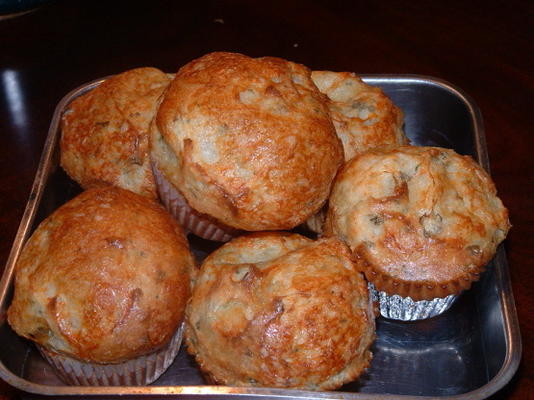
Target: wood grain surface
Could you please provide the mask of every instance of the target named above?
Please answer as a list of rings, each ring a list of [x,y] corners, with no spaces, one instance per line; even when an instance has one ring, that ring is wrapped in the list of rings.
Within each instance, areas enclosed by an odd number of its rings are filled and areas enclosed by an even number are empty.
[[[341,70],[365,73],[421,74],[440,78],[459,86],[475,100],[483,114],[492,174],[502,200],[509,209],[513,227],[505,243],[523,342],[523,360],[513,380],[491,399],[529,399],[534,388],[534,345],[529,335],[534,326],[534,264],[534,213],[533,209],[534,183],[532,146],[534,70],[534,3],[527,1],[384,1],[242,1],[103,1],[57,0],[16,18],[1,18],[0,26],[0,267],[5,264],[29,194],[54,108],[66,93],[86,82],[139,66],[153,66],[172,73],[183,64],[210,51],[221,50],[240,52],[252,56],[279,56],[318,69]],[[0,381],[0,400],[20,397],[18,391]]]

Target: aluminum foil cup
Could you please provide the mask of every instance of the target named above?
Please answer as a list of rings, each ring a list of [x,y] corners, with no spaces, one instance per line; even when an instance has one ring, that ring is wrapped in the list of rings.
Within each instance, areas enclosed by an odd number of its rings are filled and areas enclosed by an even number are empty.
[[[200,214],[190,207],[186,200],[181,194],[167,179],[164,175],[157,167],[153,161],[152,167],[159,195],[163,204],[169,212],[180,224],[184,229],[198,236],[209,240],[225,242],[231,240],[238,231],[230,227],[226,229],[216,224],[206,216]]]
[[[183,323],[169,343],[163,348],[153,353],[117,364],[100,364],[83,362],[48,350],[41,346],[37,346],[41,354],[55,369],[61,379],[68,384],[78,386],[145,386],[158,379],[172,363],[179,351],[182,340]]]
[[[409,321],[427,319],[441,314],[450,308],[459,296],[452,294],[444,298],[437,298],[430,300],[425,300],[415,301],[408,297],[402,297],[398,295],[389,295],[385,292],[376,290],[375,286],[369,281],[368,286],[372,300],[378,303],[380,313],[383,317],[396,320]]]

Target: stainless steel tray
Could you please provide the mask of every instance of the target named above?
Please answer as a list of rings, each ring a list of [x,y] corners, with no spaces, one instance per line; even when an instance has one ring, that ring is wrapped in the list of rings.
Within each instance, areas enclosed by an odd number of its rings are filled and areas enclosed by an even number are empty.
[[[482,399],[494,393],[509,381],[517,369],[521,354],[521,340],[505,254],[502,246],[479,282],[459,299],[450,310],[438,317],[418,322],[397,322],[379,318],[377,322],[377,340],[373,348],[374,359],[368,372],[357,381],[349,384],[334,392],[311,392],[262,388],[238,388],[205,385],[196,365],[183,348],[176,360],[166,373],[152,385],[144,387],[84,387],[64,385],[30,343],[18,337],[6,323],[5,312],[12,298],[13,269],[22,246],[38,223],[58,207],[80,191],[79,187],[67,177],[59,166],[58,141],[60,134],[58,126],[61,114],[70,101],[100,84],[103,79],[81,86],[64,97],[56,108],[31,194],[0,284],[0,377],[12,385],[25,391],[30,398],[45,395],[73,395],[85,398],[89,395],[121,396],[154,395],[180,395],[187,399],[196,397],[255,399],[262,397],[292,399],[312,398],[321,399]],[[480,112],[471,99],[455,87],[441,80],[421,76],[367,75],[364,81],[381,87],[405,113],[405,130],[414,144],[442,146],[455,149],[459,153],[472,155],[488,170],[489,164]],[[198,258],[215,248],[215,244],[190,237]]]

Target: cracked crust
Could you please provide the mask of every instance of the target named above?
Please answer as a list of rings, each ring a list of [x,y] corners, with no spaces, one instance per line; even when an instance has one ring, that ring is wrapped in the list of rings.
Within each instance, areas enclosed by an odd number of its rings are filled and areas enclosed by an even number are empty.
[[[380,88],[369,85],[362,81],[356,74],[347,72],[313,71],[311,77],[321,92],[328,96],[328,108],[338,136],[343,144],[345,160],[349,160],[355,156],[373,148],[395,148],[409,143],[403,131],[404,120],[402,111],[388,98]]]
[[[65,204],[40,224],[26,244],[16,265],[15,292],[13,301],[8,311],[8,321],[17,333],[52,351],[92,363],[117,363],[156,351],[169,341],[182,321],[186,302],[190,293],[190,279],[194,272],[194,262],[181,228],[156,202],[126,190],[109,187],[90,189]]]
[[[62,135],[60,144],[61,152],[61,165],[70,177],[77,181],[84,189],[104,183],[123,188],[151,198],[157,198],[154,179],[151,170],[148,148],[148,139],[149,125],[155,114],[157,102],[169,83],[171,78],[160,70],[148,67],[130,70],[111,77],[93,90],[75,99],[63,114],[61,123]]]
[[[320,91],[328,97],[328,107],[336,132],[342,143],[346,161],[366,151],[377,148],[394,148],[410,143],[403,131],[404,120],[402,111],[388,98],[380,88],[369,85],[362,81],[356,74],[347,72],[313,71],[311,76]],[[306,226],[314,232],[322,234],[326,216],[326,206],[306,221]]]
[[[372,356],[369,349],[375,338],[374,316],[368,294],[367,285],[361,274],[355,270],[347,247],[335,237],[314,241],[296,234],[278,233],[257,233],[232,240],[210,255],[203,264],[187,310],[185,335],[188,348],[210,381],[228,385],[282,387],[312,390],[333,390],[357,378],[368,366]]]
[[[378,290],[419,300],[443,297],[469,288],[493,256],[499,243],[504,239],[509,229],[508,212],[496,195],[496,189],[488,174],[468,156],[460,156],[452,150],[434,147],[405,146],[391,150],[373,150],[354,158],[346,164],[336,179],[329,202],[325,231],[327,235],[336,235],[348,244],[359,267]]]
[[[191,62],[180,69],[165,95],[159,108],[151,140],[151,154],[158,167],[169,181],[180,191],[190,206],[200,213],[210,215],[221,223],[237,229],[252,231],[289,229],[301,223],[320,208],[326,200],[334,177],[343,160],[342,147],[329,117],[324,97],[315,86],[306,67],[277,58],[268,57],[255,59],[234,53],[212,53]]]

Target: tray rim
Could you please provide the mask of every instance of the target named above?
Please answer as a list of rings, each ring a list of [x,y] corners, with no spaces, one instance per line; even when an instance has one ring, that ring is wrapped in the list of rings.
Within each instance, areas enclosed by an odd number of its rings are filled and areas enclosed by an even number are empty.
[[[506,385],[512,378],[519,366],[522,350],[521,338],[506,255],[502,244],[494,257],[494,263],[500,303],[503,318],[506,352],[502,366],[495,376],[484,385],[472,391],[452,396],[427,396],[348,392],[317,392],[287,389],[216,386],[205,385],[199,386],[123,386],[107,387],[63,386],[45,385],[29,381],[13,373],[0,361],[0,378],[14,387],[29,393],[47,395],[171,395],[253,396],[275,398],[324,399],[351,399],[374,400],[382,399],[427,400],[433,399],[470,400],[484,399],[495,393]],[[103,77],[83,84],[67,93],[59,102],[55,108],[41,157],[28,200],[0,281],[0,308],[8,307],[3,303],[12,285],[15,263],[24,244],[30,235],[29,231],[34,220],[44,190],[49,168],[58,138],[60,117],[64,107],[75,98],[99,85],[109,77]],[[482,117],[480,110],[472,98],[460,88],[440,78],[415,74],[361,74],[361,78],[367,83],[373,84],[388,83],[421,83],[437,87],[451,93],[463,102],[470,114],[478,163],[490,173],[490,167]],[[4,314],[0,324],[8,323]]]

